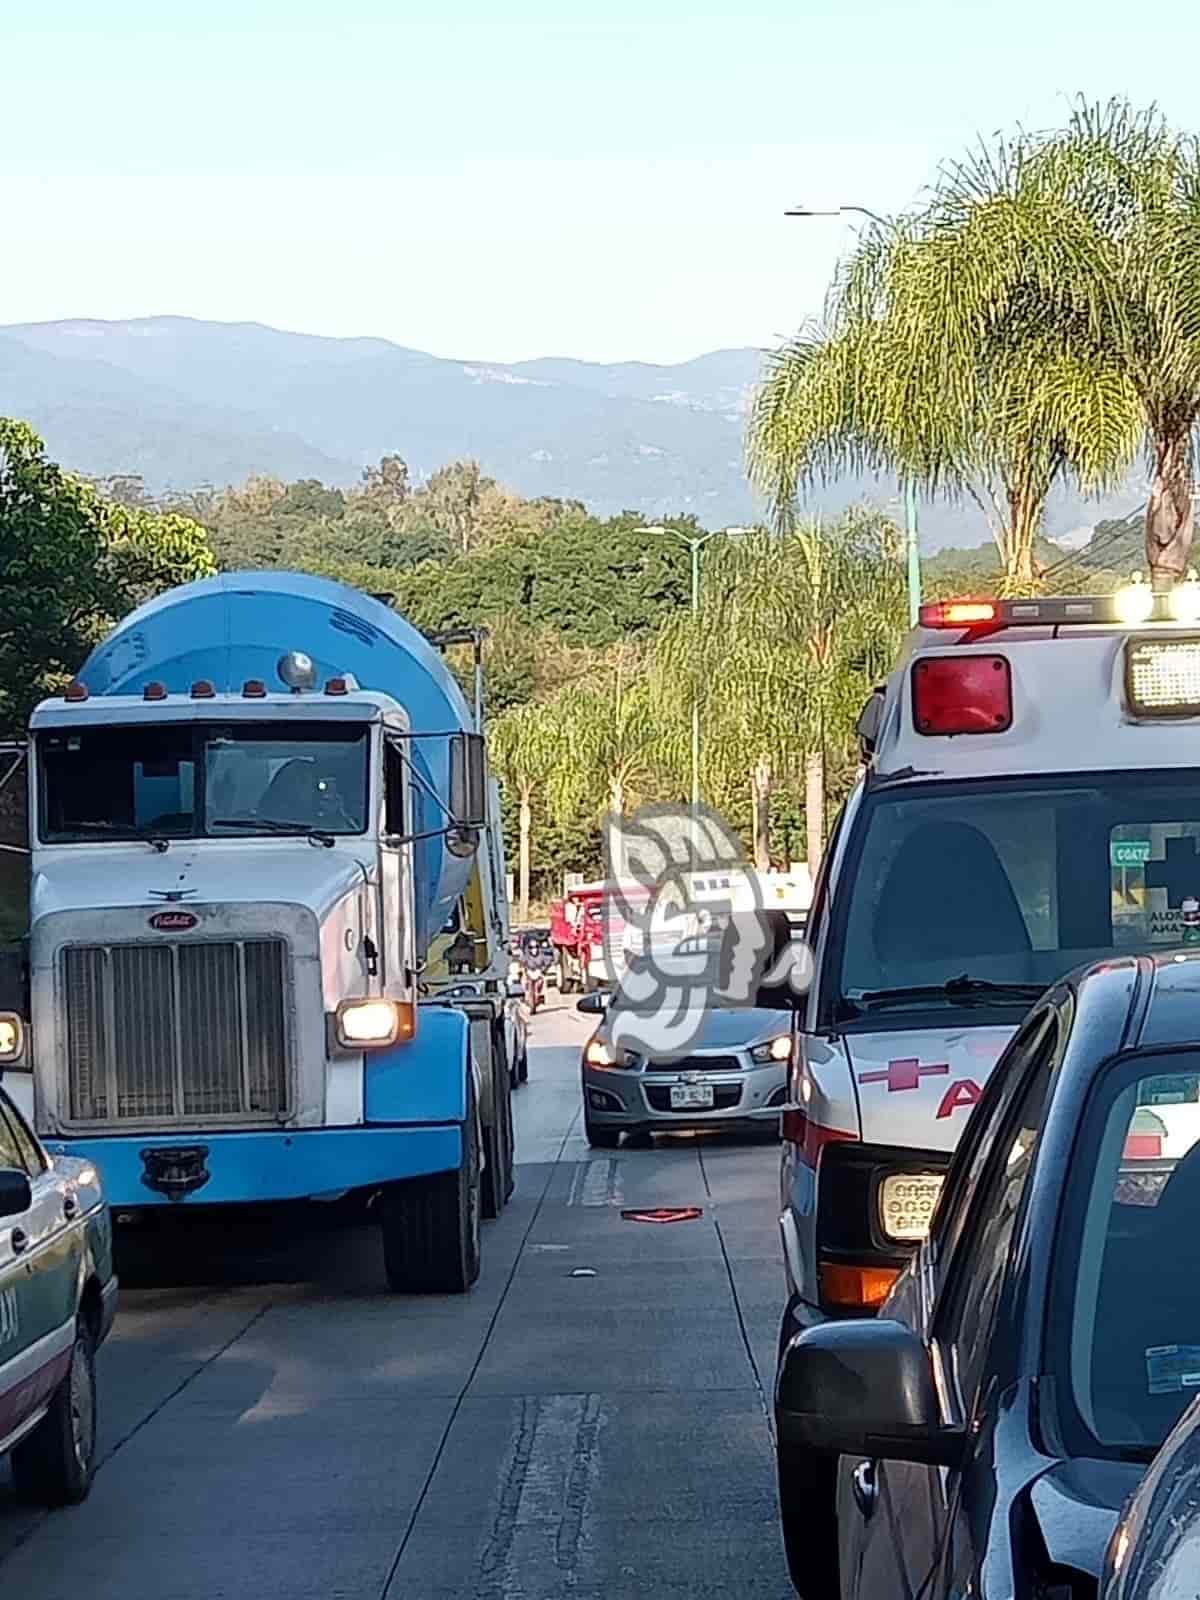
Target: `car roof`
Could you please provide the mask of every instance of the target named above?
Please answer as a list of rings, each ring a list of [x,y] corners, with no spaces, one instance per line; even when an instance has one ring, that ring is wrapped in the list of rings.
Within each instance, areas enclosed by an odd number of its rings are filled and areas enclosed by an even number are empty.
[[[1080,1010],[1080,1021],[1098,1022],[1102,1013],[1106,1016],[1107,1031],[1119,1035],[1110,1039],[1110,1049],[1143,1049],[1200,1045],[1200,948],[1184,948],[1110,958],[1080,969],[1063,980],[1075,992]]]

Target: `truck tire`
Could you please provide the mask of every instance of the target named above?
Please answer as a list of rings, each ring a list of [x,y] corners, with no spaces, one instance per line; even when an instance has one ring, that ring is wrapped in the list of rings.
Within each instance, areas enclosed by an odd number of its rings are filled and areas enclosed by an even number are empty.
[[[529,1075],[528,1046],[527,1040],[522,1047],[517,1068],[517,1085],[527,1084]]]
[[[381,1194],[380,1215],[387,1283],[393,1292],[423,1294],[458,1294],[467,1292],[478,1277],[481,1257],[480,1245],[481,1189],[480,1136],[473,1092],[469,1092],[466,1118],[463,1125],[461,1163],[456,1170],[388,1185]]]
[[[790,1579],[801,1600],[837,1600],[840,1594],[835,1506],[837,1459],[777,1443],[777,1466],[781,1529]]]
[[[96,1418],[95,1348],[92,1333],[82,1317],[77,1320],[69,1370],[55,1391],[46,1415],[33,1431],[11,1453],[11,1467],[17,1494],[24,1501],[53,1507],[80,1503],[90,1491],[95,1465]]]
[[[511,1085],[502,1039],[493,1051],[494,1082],[493,1087],[493,1124],[484,1130],[483,1146],[487,1161],[482,1176],[482,1216],[490,1221],[499,1216],[512,1193],[514,1185],[513,1141]]]

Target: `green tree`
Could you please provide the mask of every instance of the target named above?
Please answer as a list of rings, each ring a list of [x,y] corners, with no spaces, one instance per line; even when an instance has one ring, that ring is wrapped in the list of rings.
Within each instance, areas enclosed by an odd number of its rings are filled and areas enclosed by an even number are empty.
[[[0,418],[0,588],[5,606],[0,616],[0,731],[19,734],[34,703],[79,668],[89,649],[122,614],[159,589],[216,571],[203,530],[180,514],[159,515],[104,499],[96,490],[47,459],[43,443],[25,422]]]
[[[557,705],[530,702],[506,712],[490,726],[488,741],[491,758],[506,788],[516,794],[518,809],[518,857],[519,916],[522,923],[529,920],[532,811],[534,799],[545,787],[556,767],[569,759],[569,747]]]

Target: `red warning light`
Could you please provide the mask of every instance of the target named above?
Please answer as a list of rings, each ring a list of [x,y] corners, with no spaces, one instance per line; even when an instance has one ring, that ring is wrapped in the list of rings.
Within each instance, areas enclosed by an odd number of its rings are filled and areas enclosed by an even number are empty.
[[[970,600],[928,602],[920,607],[919,618],[921,626],[928,628],[943,628],[979,626],[997,621],[998,607],[994,601]]]
[[[919,658],[912,667],[912,691],[914,726],[923,735],[948,735],[1005,732],[1012,724],[1012,694],[1010,665],[1005,655],[963,655]]]

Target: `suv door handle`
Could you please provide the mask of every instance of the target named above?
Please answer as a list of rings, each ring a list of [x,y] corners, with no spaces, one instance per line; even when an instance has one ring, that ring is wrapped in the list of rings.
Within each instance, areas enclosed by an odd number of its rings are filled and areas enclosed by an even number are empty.
[[[874,1511],[877,1501],[876,1463],[872,1461],[863,1461],[853,1470],[851,1482],[854,1499],[864,1519],[869,1519]]]
[[[68,1219],[72,1219],[78,1214],[78,1202],[76,1197],[73,1193],[69,1193],[64,1196],[63,1203],[63,1214]]]
[[[19,1227],[13,1227],[10,1234],[10,1243],[14,1253],[22,1253],[28,1245],[29,1239],[24,1230]]]

